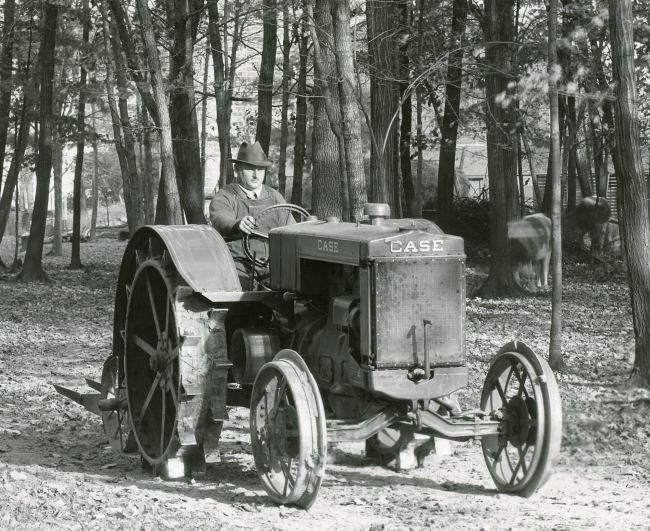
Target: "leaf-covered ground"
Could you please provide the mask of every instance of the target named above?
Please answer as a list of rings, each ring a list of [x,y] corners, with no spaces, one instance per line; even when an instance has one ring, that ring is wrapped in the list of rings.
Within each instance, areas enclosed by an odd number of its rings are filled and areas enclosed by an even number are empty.
[[[344,445],[330,450],[337,459],[329,468],[318,500],[309,512],[274,505],[267,499],[254,471],[246,427],[246,409],[232,410],[233,422],[222,438],[223,464],[209,468],[205,476],[193,481],[164,481],[141,470],[138,460],[114,453],[106,444],[100,420],[53,392],[52,382],[81,389],[84,377],[99,378],[102,362],[110,354],[114,289],[124,244],[111,239],[81,245],[84,271],[68,271],[70,244],[64,246],[65,257],[44,259],[52,283],[21,284],[10,281],[9,275],[0,276],[0,529],[188,529],[229,528],[332,529],[594,529],[647,529],[650,515],[650,453],[649,392],[626,385],[634,349],[629,297],[623,274],[596,275],[585,265],[571,263],[565,269],[563,352],[569,369],[558,377],[564,412],[563,450],[550,482],[532,498],[524,499],[496,493],[477,444],[454,444],[454,456],[432,456],[424,468],[399,473],[367,461],[360,445]],[[539,353],[547,353],[551,298],[544,295],[514,300],[469,300],[467,310],[467,354],[471,372],[470,386],[461,393],[463,407],[476,407],[489,360],[506,341],[519,338]],[[484,276],[480,267],[468,267],[468,288],[476,286]],[[10,239],[3,244],[2,257],[8,259]]]

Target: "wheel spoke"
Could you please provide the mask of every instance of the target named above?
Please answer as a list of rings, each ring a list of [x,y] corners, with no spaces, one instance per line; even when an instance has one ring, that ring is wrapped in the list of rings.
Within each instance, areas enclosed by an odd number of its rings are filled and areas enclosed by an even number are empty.
[[[286,496],[288,486],[293,487],[295,484],[295,480],[291,474],[291,463],[292,459],[290,457],[289,460],[286,464],[281,458],[280,461],[280,466],[283,473],[285,477],[285,481],[283,491],[283,496]]]
[[[166,414],[166,394],[165,390],[162,390],[161,424],[160,443],[160,456],[162,456],[164,452],[165,426]]]
[[[160,338],[161,336],[161,331],[155,301],[154,302],[153,290],[151,286],[150,279],[148,274],[145,275],[149,300],[151,308],[151,312],[154,320],[155,330],[156,328],[157,337]]]
[[[504,391],[501,385],[501,382],[497,379],[495,382],[494,386],[496,389],[501,399],[502,403],[503,406],[507,403],[507,399]]]
[[[157,356],[157,349],[152,346],[138,335],[133,334],[132,336],[134,344],[142,350],[151,357]]]
[[[512,369],[519,383],[519,390],[516,396],[521,396],[522,394],[529,398],[528,393],[525,388],[525,384],[528,374],[523,366],[523,377],[517,367],[517,362],[513,360],[511,363]]]
[[[165,338],[168,338],[169,326],[169,321],[170,311],[171,301],[168,301],[168,302],[166,306],[165,320],[164,335]]]
[[[525,449],[523,451],[521,447],[518,447],[518,451],[522,470],[525,475],[527,472],[527,466],[525,460],[526,454],[529,448],[529,445],[526,445]]]
[[[520,460],[518,460],[517,465],[514,470],[511,478],[509,482],[510,486],[514,485],[516,478],[516,477],[519,472],[520,467],[521,469],[522,461]]]
[[[141,422],[147,410],[152,398],[155,391],[158,386],[161,377],[161,373],[157,373],[149,390],[142,407],[140,412],[135,422]]]
[[[513,368],[511,364],[510,369],[510,371],[509,371],[507,376],[505,380],[505,384],[506,390],[510,387],[510,384],[513,373]],[[504,392],[505,394],[505,389]]]
[[[176,411],[178,411],[178,399],[173,385],[173,381],[170,381],[170,382],[167,387],[167,390],[170,392],[174,406]]]
[[[173,349],[169,350],[167,361],[169,363],[173,361],[178,358],[180,350],[179,347],[174,347]]]
[[[499,448],[493,457],[493,461],[494,465],[496,465],[500,459],[502,454],[505,447],[506,446],[499,446]]]
[[[279,384],[276,388],[274,396],[274,409],[271,421],[275,421],[280,410],[280,404],[284,396],[286,396],[286,391],[287,383],[286,378],[282,377]]]

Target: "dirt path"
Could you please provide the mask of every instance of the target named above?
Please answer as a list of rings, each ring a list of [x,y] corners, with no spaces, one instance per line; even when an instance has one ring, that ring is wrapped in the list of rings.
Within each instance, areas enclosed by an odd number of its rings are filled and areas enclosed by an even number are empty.
[[[454,456],[432,456],[424,468],[401,473],[377,466],[365,458],[360,445],[343,445],[329,450],[336,460],[329,467],[319,498],[309,512],[270,504],[254,472],[247,430],[247,410],[232,409],[230,428],[223,433],[223,464],[209,468],[203,477],[190,481],[164,481],[140,470],[139,460],[115,453],[107,446],[99,419],[54,393],[51,384],[80,385],[85,377],[97,377],[110,348],[112,305],[116,266],[123,245],[110,242],[107,260],[106,242],[84,246],[91,271],[72,273],[64,270],[68,258],[48,261],[54,283],[28,287],[0,282],[0,529],[207,529],[211,528],[346,529],[649,529],[650,513],[650,447],[647,398],[641,390],[618,390],[629,368],[626,359],[631,327],[623,288],[602,288],[609,300],[587,304],[578,294],[593,288],[580,282],[567,286],[567,352],[572,370],[558,378],[564,404],[564,447],[553,477],[542,490],[528,500],[496,493],[478,445],[456,445]],[[529,337],[535,349],[543,349],[547,300],[511,302],[470,301],[468,309],[468,354],[473,376],[464,398],[467,406],[475,406],[489,357],[511,336]],[[590,312],[597,312],[602,325],[596,328],[588,323]]]

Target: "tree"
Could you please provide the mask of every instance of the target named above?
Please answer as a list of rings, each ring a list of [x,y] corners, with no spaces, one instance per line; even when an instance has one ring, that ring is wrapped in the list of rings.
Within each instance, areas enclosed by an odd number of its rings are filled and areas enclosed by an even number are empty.
[[[12,87],[11,88],[12,71],[15,19],[15,0],[5,0],[3,11],[3,26],[0,55],[0,184],[2,183],[4,163],[10,112]]]
[[[619,218],[628,270],[635,340],[635,356],[633,376],[646,386],[650,384],[650,224],[648,208],[648,191],[643,171],[639,141],[639,121],[637,109],[637,96],[634,54],[632,2],[628,0],[609,0],[609,24],[610,28],[613,72],[616,83],[614,106],[615,128],[615,141],[614,162],[618,182]]]
[[[17,279],[23,282],[49,279],[42,267],[42,258],[52,161],[53,100],[53,86],[58,8],[55,4],[45,1],[43,12],[43,24],[39,65],[40,77],[40,126],[38,148],[38,157],[36,165],[37,186],[28,245],[23,268]]]
[[[368,0],[366,9],[368,30],[368,49],[370,61],[371,135],[373,137],[370,164],[370,196],[372,201],[390,204],[392,217],[401,217],[401,185],[399,177],[399,164],[398,125],[395,119],[395,115],[399,108],[399,47],[395,25],[400,19],[397,2],[388,2],[381,0]]]
[[[454,0],[453,7],[449,57],[448,61],[445,91],[445,101],[443,121],[441,129],[441,142],[438,175],[438,219],[442,228],[448,231],[452,225],[452,219],[454,192],[456,147],[460,114],[460,109],[462,78],[462,67],[464,47],[464,37],[468,11],[467,0]]]
[[[87,72],[83,61],[85,50],[83,50],[80,68],[80,87],[78,100],[77,123],[77,150],[75,164],[75,171],[73,189],[73,227],[70,269],[78,269],[82,268],[80,253],[81,227],[81,192],[85,142],[85,126],[86,86]],[[87,46],[89,41],[90,27],[90,12],[88,0],[83,0],[82,15],[81,13],[83,30],[82,37],[83,45]]]
[[[411,16],[409,5],[405,0],[399,3],[401,15],[401,32],[399,39],[402,43],[400,47],[400,71],[399,92],[401,112],[399,143],[399,161],[404,193],[404,209],[407,217],[417,218],[421,217],[421,204],[417,190],[417,186],[414,182],[411,169],[412,118],[412,102],[411,89],[409,85],[410,79],[410,58],[409,54],[411,41],[409,37]]]
[[[125,12],[121,0],[100,0],[100,6],[109,7],[117,28],[123,52],[124,52],[129,70],[129,74],[135,83],[144,104],[155,125],[160,128],[160,121],[158,113],[158,108],[152,94],[152,86],[142,73],[146,71],[141,62],[137,53],[133,35],[132,35],[126,13]]]
[[[29,140],[29,131],[35,109],[39,83],[36,70],[31,68],[33,37],[32,31],[33,25],[33,16],[29,26],[29,40],[24,76],[27,81],[23,93],[20,113],[17,124],[18,130],[14,140],[14,151],[0,199],[0,243],[3,238],[8,220],[12,201],[17,185],[19,176],[23,163],[24,154]]]
[[[510,264],[510,249],[507,230],[508,222],[517,218],[519,212],[516,179],[516,127],[513,100],[508,84],[512,79],[512,54],[509,47],[513,39],[513,0],[485,0],[482,22],[486,41],[485,60],[485,82],[488,170],[490,201],[490,274],[480,291],[482,297],[500,297],[521,294],[521,289],[515,281]]]
[[[297,90],[294,156],[293,183],[291,197],[292,204],[302,204],[303,175],[303,171],[305,159],[306,147],[307,111],[308,111],[307,98],[307,71],[309,36],[303,25],[300,32],[298,43],[300,57]]]
[[[269,149],[271,136],[273,87],[277,42],[277,0],[263,0],[263,31],[261,64],[258,82],[258,108],[256,132],[256,140],[259,141],[265,153],[269,154]]]
[[[562,258],[561,213],[562,204],[561,195],[561,181],[560,132],[559,113],[558,90],[557,84],[559,75],[559,68],[557,62],[557,0],[550,0],[548,19],[548,62],[550,110],[551,164],[552,199],[551,204],[552,236],[552,269],[553,275],[552,308],[549,354],[549,363],[552,368],[559,369],[564,366],[561,349],[562,331]]]
[[[208,22],[208,29],[212,52],[214,76],[214,87],[217,116],[217,124],[220,155],[220,171],[219,186],[223,187],[227,182],[231,182],[234,178],[232,165],[228,162],[231,156],[230,135],[230,122],[233,84],[235,72],[235,62],[243,25],[240,20],[239,6],[237,2],[233,19],[234,28],[230,54],[225,44],[226,27],[224,25],[224,40],[222,41],[219,19],[218,0],[207,0]]]
[[[181,204],[187,223],[205,224],[203,209],[204,195],[201,176],[201,159],[194,87],[193,52],[197,34],[198,20],[201,12],[202,0],[174,0],[167,3],[169,23],[173,30],[173,48],[170,53],[170,66],[169,77],[171,90],[169,106],[169,113],[173,145],[176,177]]]
[[[359,113],[354,86],[354,70],[350,32],[350,9],[348,0],[332,0],[333,36],[339,86],[339,91],[342,135],[344,142],[346,185],[347,189],[343,191],[349,199],[349,215],[352,220],[359,219],[363,211],[363,206],[366,202],[366,185],[363,164],[363,146],[361,136]]]
[[[311,100],[313,104],[312,153],[312,212],[322,220],[332,216],[342,218],[349,217],[349,198],[347,194],[347,179],[345,167],[345,151],[343,135],[341,128],[341,118],[334,46],[331,0],[317,0],[314,4],[311,0],[306,3],[307,18],[314,50],[314,91]]]
[[[151,16],[146,0],[137,0],[137,8],[140,20],[140,28],[145,48],[145,53],[151,77],[151,84],[154,96],[156,112],[160,122],[161,131],[160,138],[161,182],[156,213],[156,222],[164,224],[183,224],[183,219],[176,177],[170,119],[165,88],[163,83],[162,72]]]
[[[135,165],[135,156],[131,134],[131,129],[128,125],[128,112],[123,122],[115,99],[113,82],[116,76],[114,72],[112,57],[115,62],[120,64],[120,54],[116,53],[114,41],[111,37],[111,25],[105,5],[100,4],[104,34],[104,59],[106,70],[105,84],[107,101],[110,114],[114,143],[122,179],[124,194],[124,201],[127,213],[127,219],[130,232],[133,233],[137,227],[133,207],[132,192],[136,190],[137,178],[137,169]],[[125,92],[120,91],[122,97],[121,105],[123,113],[126,109]],[[120,85],[124,85],[124,77],[123,72],[118,74]],[[132,152],[127,156],[129,146]],[[127,140],[123,139],[123,133]]]
[[[289,85],[293,74],[291,66],[291,49],[293,42],[291,35],[289,17],[289,0],[283,0],[282,10],[283,16],[283,31],[282,54],[283,59],[282,68],[282,79],[281,88],[282,92],[281,113],[281,125],[279,149],[278,174],[278,189],[281,195],[285,196],[286,190],[286,167],[288,140],[288,112],[290,96],[291,94]],[[295,27],[298,23],[294,23],[294,33],[297,33]]]

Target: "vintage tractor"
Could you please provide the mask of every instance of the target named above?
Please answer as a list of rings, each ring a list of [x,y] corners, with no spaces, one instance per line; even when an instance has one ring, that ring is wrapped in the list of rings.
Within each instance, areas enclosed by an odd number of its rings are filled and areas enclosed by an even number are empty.
[[[562,414],[556,379],[545,361],[522,343],[510,342],[496,354],[488,370],[478,409],[462,412],[450,395],[469,382],[465,354],[465,260],[463,239],[445,234],[433,223],[418,219],[389,219],[388,205],[367,204],[367,222],[347,223],[333,218],[323,221],[305,215],[304,221],[252,236],[268,238],[270,277],[260,280],[257,291],[243,291],[225,240],[210,226],[149,226],[138,229],[127,246],[119,274],[114,317],[113,353],[104,366],[101,382],[88,382],[98,393],[84,395],[58,387],[60,392],[101,415],[110,443],[121,452],[139,451],[144,462],[171,475],[190,474],[214,459],[222,422],[228,419],[227,406],[250,406],[250,435],[257,472],[269,496],[277,502],[309,508],[317,496],[325,472],[327,443],[365,440],[374,454],[389,455],[400,451],[418,434],[457,441],[480,440],[488,469],[499,490],[528,497],[546,482],[560,447]],[[299,210],[292,204],[272,207]]]

